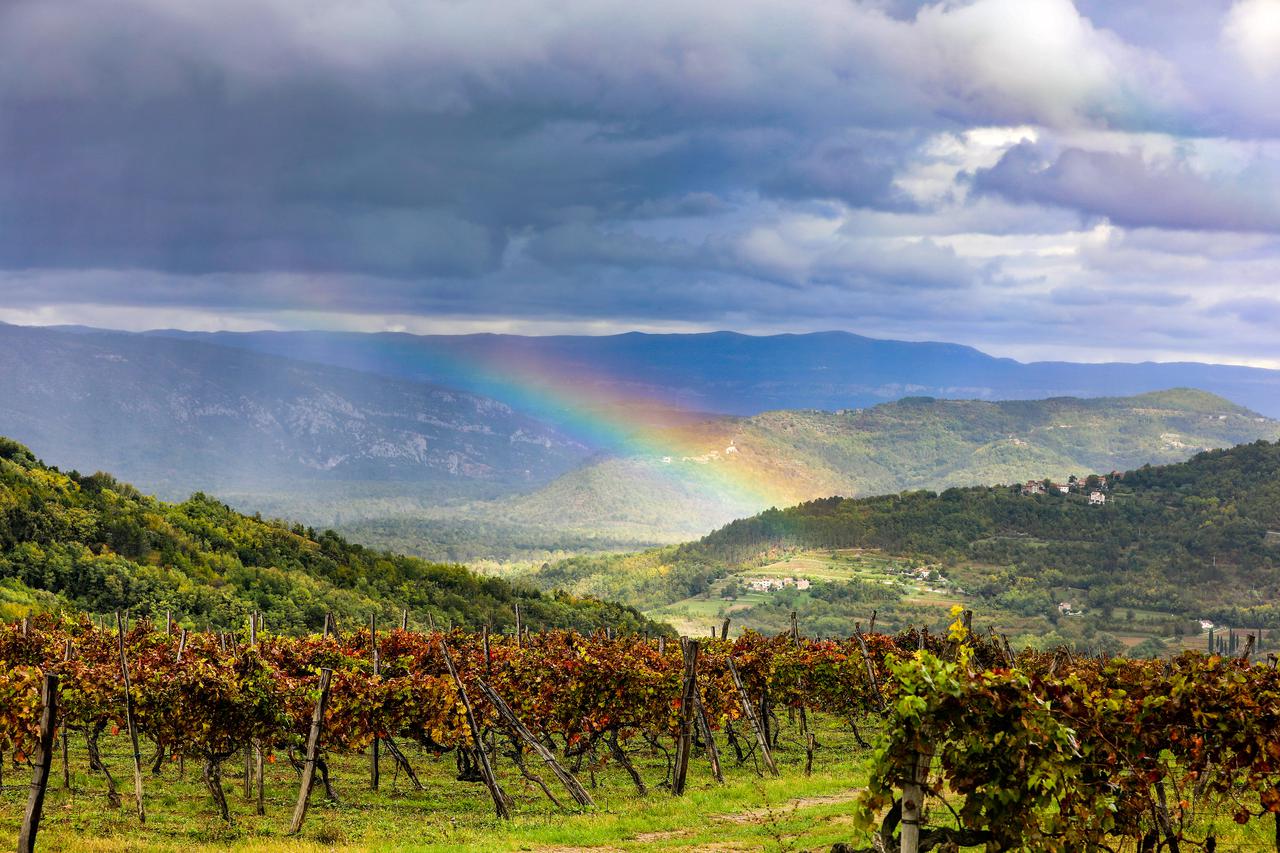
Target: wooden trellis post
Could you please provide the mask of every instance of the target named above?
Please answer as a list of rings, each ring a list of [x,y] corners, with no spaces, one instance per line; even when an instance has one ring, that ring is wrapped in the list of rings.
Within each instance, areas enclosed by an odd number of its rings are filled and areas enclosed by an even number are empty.
[[[371,745],[370,768],[370,780],[371,790],[378,791],[380,783],[380,743],[376,730]],[[376,613],[370,613],[370,635],[372,670],[375,680],[380,674],[380,660],[377,639],[377,624]]]
[[[723,783],[724,779],[718,747],[715,741],[701,696],[695,691],[695,700],[698,722],[706,745],[707,757],[711,765],[714,777],[717,781]]]
[[[319,695],[312,719],[307,742],[299,796],[288,834],[293,835],[300,831],[306,814],[310,793],[314,782],[315,770],[324,715],[333,670],[323,667],[320,672]]]
[[[145,823],[146,816],[143,798],[142,772],[137,730],[134,716],[132,695],[125,648],[125,630],[122,614],[117,610],[116,615],[118,634],[119,656],[125,700],[126,720],[132,748],[135,796],[137,811],[140,822]]]
[[[524,724],[495,690],[483,680],[478,680],[477,685],[503,720],[539,757],[551,770],[577,802],[583,806],[594,806],[594,802],[587,791],[576,778],[557,761],[553,753],[548,750]]]
[[[69,790],[71,786],[71,782],[69,760],[69,736],[66,726],[64,725],[61,732],[62,764],[63,788]],[[67,638],[65,642],[64,651],[64,661],[71,662],[73,652],[71,639]]]
[[[798,616],[796,611],[792,611],[790,617],[790,633],[793,646],[797,651],[800,647],[800,640],[798,628]],[[802,701],[799,708],[799,718],[801,735],[805,740],[807,744],[810,743],[806,708]],[[810,765],[811,763],[811,751],[812,747],[810,745]]]
[[[448,670],[459,693],[471,733],[475,756],[483,779],[491,795],[497,815],[504,819],[510,819],[509,798],[497,781],[485,750],[481,731],[465,689],[452,660],[443,637],[439,645]]]
[[[932,753],[916,753],[912,771],[912,778],[903,784],[901,801],[902,805],[900,839],[900,853],[919,853],[920,826],[924,811],[925,788],[932,759]]]
[[[771,753],[769,743],[756,712],[731,656],[727,658],[730,673],[739,694],[740,704],[756,736],[761,752],[762,760],[772,775],[778,776],[779,772]]]
[[[696,640],[681,638],[681,649],[684,661],[684,672],[682,684],[680,715],[680,731],[677,741],[672,777],[672,794],[679,796],[683,794],[686,782],[688,762],[693,746],[693,727],[697,702],[696,669],[699,645]]]
[[[18,853],[33,853],[47,787],[52,755],[58,696],[58,675],[45,674],[41,690],[42,711],[30,793],[18,840]]]

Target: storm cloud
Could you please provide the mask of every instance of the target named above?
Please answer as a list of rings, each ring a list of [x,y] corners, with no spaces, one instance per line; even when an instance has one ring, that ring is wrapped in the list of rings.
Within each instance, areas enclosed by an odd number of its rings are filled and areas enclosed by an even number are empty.
[[[607,331],[631,328],[732,328],[755,332],[843,328],[874,335],[957,340],[1016,355],[1280,360],[1280,345],[1242,305],[1268,305],[1280,259],[1273,236],[1280,228],[1280,110],[1268,95],[1278,73],[1257,33],[1279,20],[1280,1],[1111,4],[1045,0],[946,2],[656,0],[652,3],[440,0],[347,4],[302,0],[177,4],[161,0],[11,0],[0,11],[0,320],[214,328],[297,327]],[[1097,342],[1073,333],[1093,316]]]

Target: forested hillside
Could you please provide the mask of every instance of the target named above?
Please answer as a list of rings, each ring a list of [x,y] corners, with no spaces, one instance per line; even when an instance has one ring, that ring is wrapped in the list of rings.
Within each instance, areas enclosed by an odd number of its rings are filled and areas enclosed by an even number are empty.
[[[34,610],[69,608],[99,613],[128,608],[135,613],[162,614],[167,609],[192,626],[241,625],[246,614],[260,610],[277,630],[321,628],[326,611],[349,623],[366,621],[372,611],[397,622],[404,607],[415,623],[487,625],[500,629],[514,622],[514,603],[519,603],[527,625],[538,626],[640,628],[645,621],[631,608],[563,595],[545,594],[498,579],[483,578],[458,565],[442,565],[353,545],[336,534],[244,516],[202,493],[176,505],[155,500],[105,474],[64,473],[40,463],[23,445],[0,437],[0,616],[10,618]]]
[[[830,495],[860,496],[1054,478],[1184,460],[1198,451],[1280,437],[1280,423],[1205,392],[1175,389],[1132,397],[995,402],[910,398],[866,409],[771,411],[752,417],[703,420],[656,433],[649,456],[603,457],[568,473],[539,490],[497,502],[389,515],[373,523],[355,520],[346,529],[362,541],[437,558],[520,554],[512,546],[554,539],[554,531],[566,542],[672,543],[691,539],[737,518]],[[473,546],[447,533],[469,522],[477,527]],[[759,487],[748,493],[732,489],[740,481]]]
[[[871,548],[980,570],[970,593],[1010,611],[1043,615],[1056,609],[1055,589],[1081,590],[1084,605],[1100,612],[1118,608],[1149,608],[1241,625],[1280,627],[1280,532],[1280,494],[1280,443],[1260,442],[1203,453],[1184,463],[1137,468],[1106,484],[1106,505],[1091,505],[1088,493],[1024,495],[1019,485],[907,492],[883,497],[822,499],[736,521],[695,543],[628,556],[583,557],[548,566],[540,573],[545,583],[609,593],[616,589],[633,602],[651,604],[695,594],[732,567],[759,564],[791,549]]]

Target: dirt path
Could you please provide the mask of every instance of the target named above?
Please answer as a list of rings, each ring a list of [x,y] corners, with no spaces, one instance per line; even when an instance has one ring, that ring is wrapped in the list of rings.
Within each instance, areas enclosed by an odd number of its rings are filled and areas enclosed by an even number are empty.
[[[778,815],[813,807],[850,802],[857,798],[863,789],[854,788],[832,795],[795,798],[769,806],[733,813],[712,816],[713,820],[735,823],[757,823],[767,820],[771,814]]]

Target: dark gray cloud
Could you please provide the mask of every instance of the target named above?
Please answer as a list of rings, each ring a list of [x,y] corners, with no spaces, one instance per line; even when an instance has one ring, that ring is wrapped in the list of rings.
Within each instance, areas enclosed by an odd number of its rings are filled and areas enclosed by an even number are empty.
[[[1104,217],[1121,226],[1214,231],[1276,231],[1280,228],[1279,176],[1272,164],[1261,162],[1240,174],[1222,178],[1198,173],[1181,159],[1152,164],[1138,152],[1091,151],[1070,146],[1053,157],[1035,143],[1023,142],[1006,151],[994,167],[979,170],[972,181],[979,192],[996,193],[1015,202],[1052,205],[1075,209],[1086,215]]]
[[[1234,232],[1275,232],[1280,224],[1278,153],[1259,141],[1280,131],[1267,65],[1227,25],[1245,13],[1228,3],[1186,5],[1185,15],[1156,14],[1152,3],[1100,4],[1059,0],[822,0],[798,5],[769,0],[558,3],[542,0],[317,3],[310,0],[238,0],[196,5],[157,0],[9,0],[0,14],[0,319],[85,319],[95,306],[158,312],[165,322],[300,324],[317,312],[357,324],[376,316],[637,325],[675,323],[760,330],[834,326],[911,336],[1037,340],[1046,324],[1073,323],[1105,302],[1114,314],[1183,330],[1228,296],[1254,299],[1275,272],[1276,247]],[[1196,291],[1208,263],[1230,271],[1210,294]]]

